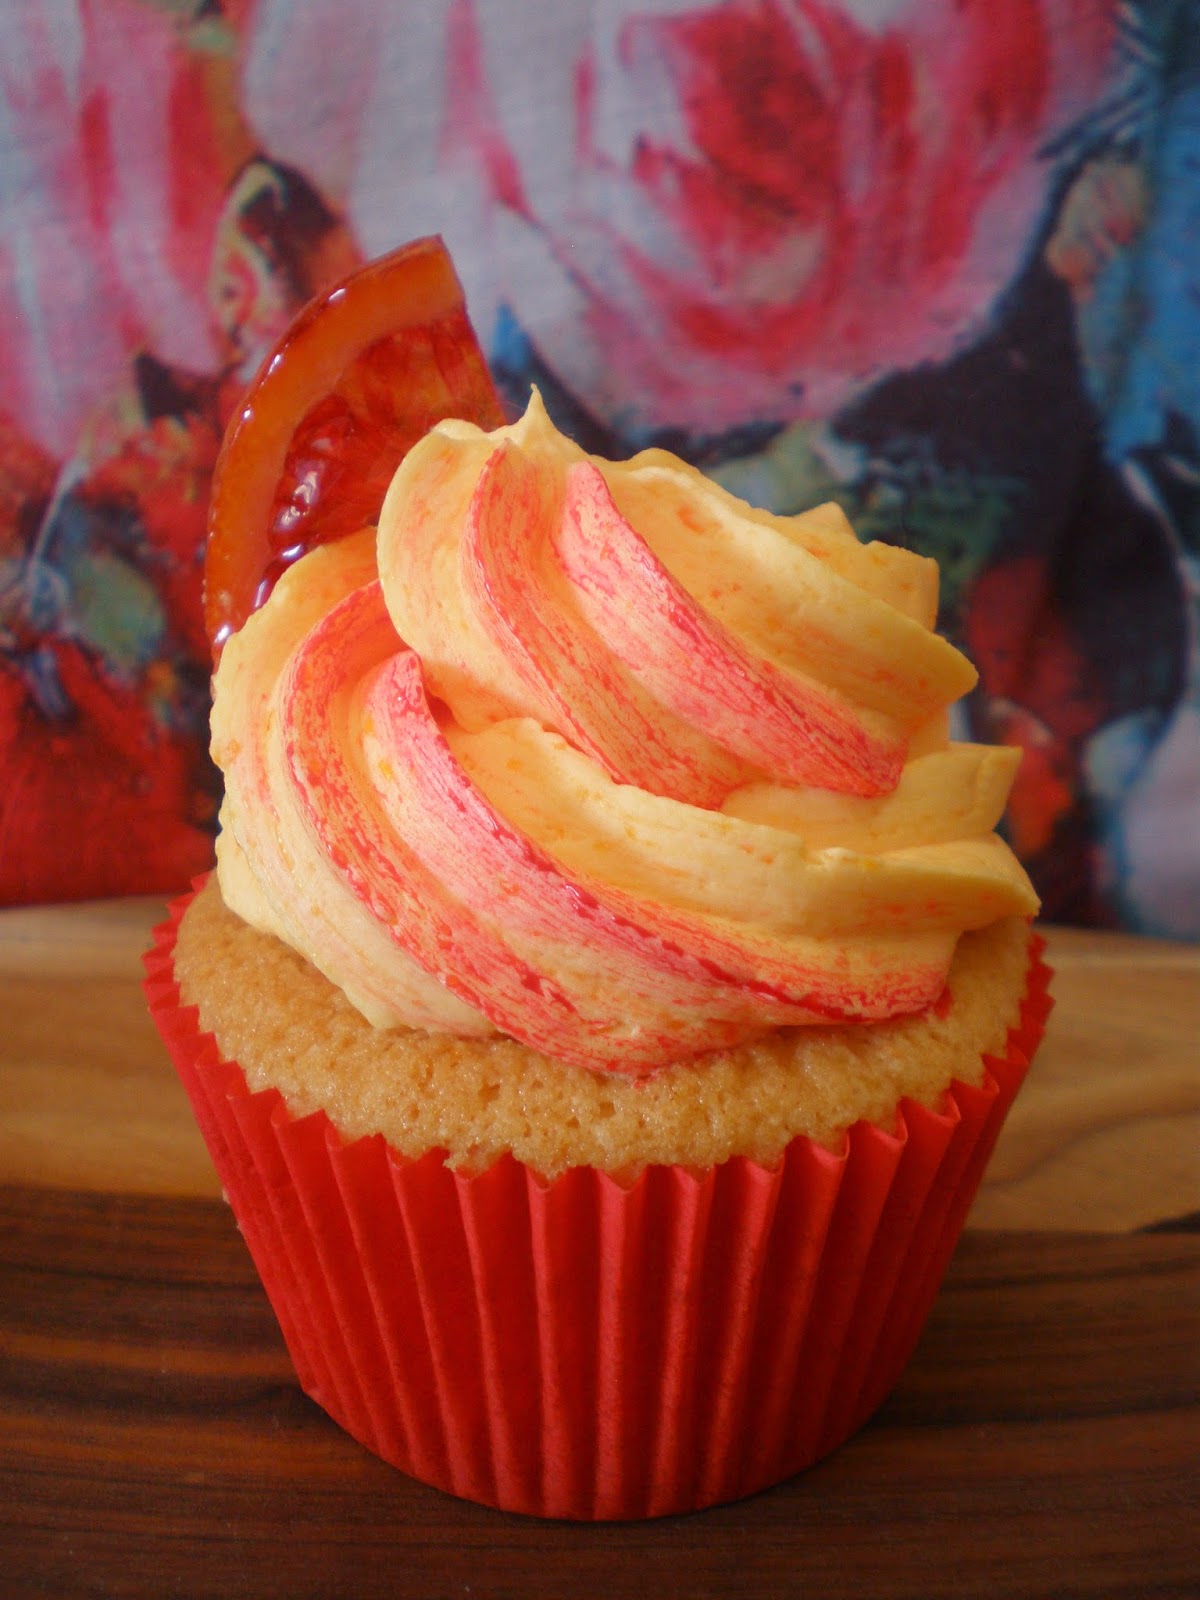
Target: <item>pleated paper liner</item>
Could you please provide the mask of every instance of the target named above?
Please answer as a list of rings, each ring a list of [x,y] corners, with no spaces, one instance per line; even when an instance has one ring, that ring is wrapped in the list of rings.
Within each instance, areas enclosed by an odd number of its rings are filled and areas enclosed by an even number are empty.
[[[989,1058],[980,1088],[955,1083],[937,1112],[904,1101],[892,1132],[860,1122],[836,1153],[797,1137],[773,1167],[738,1158],[700,1172],[654,1165],[629,1186],[586,1167],[545,1183],[509,1157],[473,1178],[450,1172],[437,1151],[417,1161],[401,1157],[376,1136],[345,1144],[324,1114],[293,1118],[276,1091],[254,1093],[179,998],[172,953],[186,899],[175,904],[146,958],[148,1004],[178,1071],[306,1392],[363,1445],[408,1474],[471,1501],[540,1516],[594,1520],[643,1518],[728,1502],[785,1479],[837,1447],[876,1410],[896,1382],[916,1343],[1007,1110],[1022,1081],[1050,1008],[1040,942],[1033,949],[1025,997],[1003,1057]]]

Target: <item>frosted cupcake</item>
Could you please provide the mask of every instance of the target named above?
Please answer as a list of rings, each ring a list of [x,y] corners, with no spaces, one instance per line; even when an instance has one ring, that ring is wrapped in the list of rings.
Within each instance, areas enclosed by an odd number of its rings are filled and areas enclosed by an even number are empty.
[[[860,544],[835,506],[781,519],[748,508],[664,452],[616,465],[590,458],[555,431],[536,396],[520,423],[493,431],[442,422],[405,456],[374,527],[304,556],[225,646],[214,686],[213,751],[227,781],[217,873],[160,934],[147,990],[308,1393],[369,1448],[426,1482],[505,1509],[568,1517],[637,1517],[696,1508],[774,1484],[836,1446],[881,1403],[908,1359],[1047,1009],[1028,879],[996,832],[1017,755],[947,740],[947,708],[975,683],[971,665],[935,632],[937,567],[905,550]]]

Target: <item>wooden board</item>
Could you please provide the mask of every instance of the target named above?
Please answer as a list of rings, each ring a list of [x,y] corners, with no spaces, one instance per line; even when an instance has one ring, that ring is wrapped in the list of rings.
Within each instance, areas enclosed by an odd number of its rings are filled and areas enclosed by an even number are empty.
[[[616,1528],[543,1523],[472,1507],[405,1478],[360,1449],[301,1395],[242,1242],[220,1203],[11,1188],[0,1192],[0,1585],[6,1600],[108,1596],[267,1597],[476,1596],[493,1597],[803,1595],[895,1598],[1196,1596],[1200,1525],[1193,1513],[1200,1434],[1200,1236],[1184,1232],[1132,1236],[966,1235],[917,1354],[884,1411],[840,1452],[798,1479],[749,1501],[694,1516]]]
[[[895,1394],[873,1422],[826,1463],[763,1496],[697,1516],[616,1528],[544,1524],[471,1507],[404,1478],[360,1449],[300,1393],[264,1297],[141,996],[139,957],[162,902],[147,900],[0,912],[0,1598],[84,1597],[492,1597],[781,1595],[1029,1600],[1200,1596],[1200,1231],[1200,948],[1051,929],[1057,1005],[1044,1046],[1010,1117],[928,1329]]]

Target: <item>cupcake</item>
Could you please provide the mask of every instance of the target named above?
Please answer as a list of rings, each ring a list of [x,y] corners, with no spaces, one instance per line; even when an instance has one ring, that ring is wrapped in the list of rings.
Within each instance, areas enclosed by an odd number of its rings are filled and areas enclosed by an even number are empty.
[[[157,931],[146,991],[307,1393],[360,1442],[405,1472],[460,1496],[510,1510],[569,1518],[635,1518],[696,1509],[778,1483],[836,1447],[881,1404],[908,1360],[1049,1007],[1028,879],[996,832],[1017,754],[948,740],[947,708],[974,684],[971,665],[935,632],[937,567],[906,550],[859,542],[835,506],[784,519],[751,509],[663,451],[604,463],[557,433],[535,393],[523,418],[501,428],[443,419],[402,457],[373,526],[304,553],[224,641],[214,682],[213,753],[226,778],[217,868]]]

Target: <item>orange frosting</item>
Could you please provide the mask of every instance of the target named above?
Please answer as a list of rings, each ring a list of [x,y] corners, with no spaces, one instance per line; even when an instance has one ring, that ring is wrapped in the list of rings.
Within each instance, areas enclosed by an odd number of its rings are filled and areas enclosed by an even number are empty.
[[[1038,907],[1027,877],[995,831],[1016,768],[1017,752],[946,741],[946,708],[976,681],[968,661],[935,633],[935,564],[889,545],[860,545],[836,506],[785,519],[749,508],[670,455],[653,450],[620,465],[590,458],[553,429],[536,395],[522,421],[489,434],[457,421],[440,424],[400,464],[375,529],[305,556],[225,647],[216,680],[212,749],[227,778],[218,861],[223,895],[234,911],[297,948],[373,1022],[479,1036],[496,1030],[562,1059],[601,1070],[640,1073],[784,1024],[871,1020],[919,1010],[938,998],[960,933]]]

